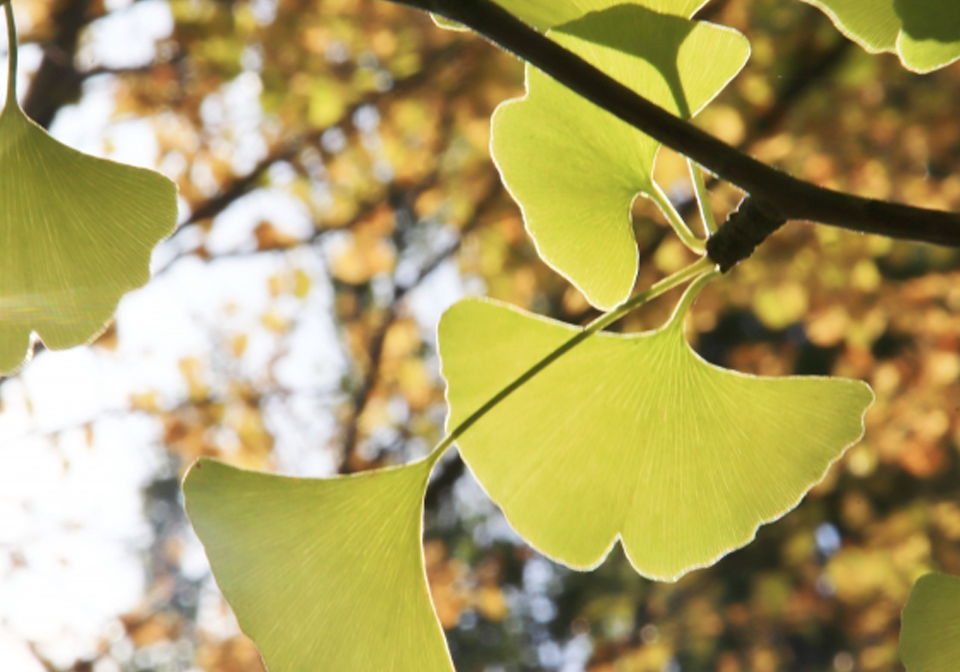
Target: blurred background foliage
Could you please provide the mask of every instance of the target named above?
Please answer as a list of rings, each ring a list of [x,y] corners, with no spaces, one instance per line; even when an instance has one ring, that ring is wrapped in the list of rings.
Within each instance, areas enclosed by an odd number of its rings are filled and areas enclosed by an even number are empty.
[[[464,294],[484,294],[576,324],[596,315],[580,295],[539,260],[488,157],[489,117],[497,103],[522,91],[522,65],[473,35],[439,30],[424,16],[379,0],[15,0],[24,44],[24,107],[29,115],[87,151],[152,164],[179,183],[182,226],[155,254],[155,280],[122,304],[117,323],[85,351],[93,364],[70,380],[56,380],[57,354],[42,352],[19,375],[0,382],[0,450],[23,487],[0,490],[0,637],[23,670],[253,672],[262,668],[257,653],[232,623],[183,514],[178,480],[193,458],[209,455],[250,468],[316,476],[355,472],[423,456],[442,435],[445,408],[434,335],[441,310]],[[878,394],[865,435],[794,512],[761,530],[754,544],[672,585],[638,578],[618,550],[594,573],[579,574],[552,564],[520,542],[454,454],[441,461],[427,495],[425,554],[433,597],[459,671],[896,671],[899,614],[914,579],[932,569],[960,575],[960,256],[957,252],[794,222],[771,238],[752,259],[706,289],[691,318],[691,337],[707,360],[764,375],[834,374],[869,380]],[[905,72],[893,55],[869,56],[840,35],[821,12],[794,0],[713,0],[700,16],[742,30],[752,41],[754,55],[745,70],[698,121],[703,127],[761,159],[809,180],[872,197],[960,211],[960,66],[922,77]],[[90,494],[134,482],[135,533],[105,534],[136,566],[134,587],[114,610],[87,611],[112,584],[112,576],[62,573],[78,560],[71,551],[47,563],[37,482],[50,483],[55,471],[66,508],[81,511]],[[688,263],[688,255],[650,203],[635,204],[643,287]],[[111,371],[136,371],[130,381],[112,384],[113,400],[80,412],[36,418],[49,387],[86,396]],[[51,631],[24,616],[72,581],[89,582],[88,599]],[[82,487],[70,489],[86,457],[119,442],[150,466],[98,472]],[[689,217],[696,218],[683,160],[664,150],[657,165],[661,184]],[[639,331],[662,323],[676,296],[668,296],[630,317],[620,328]],[[721,217],[740,199],[735,189],[716,184],[711,199]],[[97,526],[79,513],[62,524],[73,530]],[[54,368],[53,383],[39,384],[43,367]]]

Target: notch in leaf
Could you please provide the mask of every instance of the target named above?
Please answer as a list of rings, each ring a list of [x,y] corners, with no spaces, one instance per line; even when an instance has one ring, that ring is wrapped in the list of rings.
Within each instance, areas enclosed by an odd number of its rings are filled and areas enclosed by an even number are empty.
[[[684,316],[704,278],[694,283],[669,323],[655,331],[629,335],[601,333],[585,340],[505,399],[457,441],[464,460],[519,534],[546,555],[576,569],[591,569],[602,561],[618,538],[637,572],[657,580],[675,580],[690,570],[708,565],[752,540],[759,526],[785,515],[825,474],[830,465],[863,436],[863,415],[874,399],[870,387],[859,381],[818,377],[762,378],[723,369],[703,361],[689,346],[683,332]],[[453,306],[442,318],[439,333],[443,373],[448,383],[449,427],[454,427],[529,366],[570,338],[579,329],[489,301],[468,299]]]
[[[425,461],[402,467],[331,479],[290,478],[241,470],[210,460],[200,460],[189,471],[183,485],[188,515],[206,550],[216,581],[234,610],[241,628],[257,645],[270,672],[357,672],[361,670],[403,672],[453,672],[444,638],[430,601],[421,551],[422,502],[432,462]]]
[[[588,13],[607,9],[613,6],[625,4],[640,4],[658,12],[687,17],[691,16],[710,0],[638,0],[564,0],[497,0],[497,4],[518,18],[540,31],[546,31],[557,26],[576,20]],[[451,28],[460,28],[459,24],[452,23],[436,16],[439,26]]]
[[[803,0],[826,13],[842,33],[859,44],[870,53],[890,52],[898,54],[904,66],[913,72],[927,73],[946,66],[960,59],[960,4],[955,0]]]
[[[507,188],[522,208],[526,225],[543,259],[577,286],[594,306],[607,310],[626,300],[633,288],[638,268],[638,254],[629,212],[639,193],[655,200],[687,243],[693,237],[653,179],[654,163],[660,144],[533,68],[527,65],[527,96],[500,105],[492,121],[492,154]],[[711,101],[742,68],[750,54],[748,40],[734,30],[632,4],[593,13],[551,31],[549,36],[633,90],[681,117],[690,118]],[[647,0],[644,4],[660,7],[668,3]],[[676,3],[685,10],[690,3]]]
[[[63,145],[25,116],[16,99],[16,38],[11,5],[5,3],[10,47],[7,99],[0,115],[0,270],[0,374],[19,368],[27,355],[33,331],[52,349],[69,348],[89,341],[102,330],[123,294],[148,282],[150,254],[155,245],[174,230],[177,215],[176,186],[156,172],[94,158]]]

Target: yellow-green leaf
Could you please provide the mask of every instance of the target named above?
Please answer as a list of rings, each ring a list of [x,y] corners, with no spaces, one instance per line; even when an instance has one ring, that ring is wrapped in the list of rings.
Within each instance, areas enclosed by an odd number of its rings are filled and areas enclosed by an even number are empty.
[[[654,160],[660,144],[532,68],[527,68],[527,96],[500,105],[492,121],[492,154],[507,187],[522,208],[526,225],[543,259],[576,285],[595,306],[608,310],[627,298],[633,287],[638,267],[638,255],[630,215],[631,204],[640,192],[660,201],[664,199],[653,181]],[[592,14],[551,32],[550,36],[620,82],[681,117],[689,118],[706,105],[739,72],[750,54],[747,40],[734,30],[659,13],[638,5],[625,5]]]
[[[932,573],[921,577],[914,585],[903,612],[900,645],[901,658],[908,672],[955,672],[960,666],[960,577]]]
[[[905,67],[916,72],[925,73],[941,68],[960,59],[960,3],[955,0],[803,0],[827,13],[839,30],[870,52],[893,52],[898,54]]]
[[[581,17],[590,12],[599,11],[622,4],[640,4],[661,13],[687,17],[691,16],[710,0],[496,0],[498,4],[515,16],[538,30],[545,31]],[[464,28],[460,24],[435,16],[435,20],[439,26],[455,30]]]
[[[35,331],[50,349],[68,348],[87,342],[100,332],[111,317],[121,296],[148,281],[150,253],[157,243],[172,232],[176,222],[176,187],[158,173],[88,156],[59,143],[27,118],[15,103],[8,103],[0,115],[0,244],[0,373],[18,368],[27,354],[31,333]]]
[[[577,19],[590,12],[605,10],[616,5],[633,4],[642,5],[661,13],[685,17],[691,16],[710,0],[498,0],[498,4],[516,16],[537,29],[545,31]]]
[[[423,496],[430,470],[430,462],[333,479],[297,479],[240,470],[215,461],[201,460],[192,467],[184,482],[187,512],[207,552],[216,581],[234,610],[241,628],[257,645],[270,672],[357,672],[362,670],[400,672],[453,672],[445,641],[428,595],[421,549],[421,520]]]
[[[682,316],[694,293],[692,289],[670,322],[658,331],[629,335],[601,334],[590,338],[553,363],[488,413],[458,441],[464,459],[518,533],[544,554],[579,570],[599,564],[619,537],[633,566],[644,576],[671,581],[750,542],[759,526],[789,512],[843,452],[863,435],[863,415],[874,397],[866,383],[819,377],[764,378],[726,370],[703,361],[685,341]],[[467,300],[452,307],[442,318],[439,333],[443,372],[448,384],[449,426],[454,427],[539,359],[577,333],[578,329],[486,300]]]

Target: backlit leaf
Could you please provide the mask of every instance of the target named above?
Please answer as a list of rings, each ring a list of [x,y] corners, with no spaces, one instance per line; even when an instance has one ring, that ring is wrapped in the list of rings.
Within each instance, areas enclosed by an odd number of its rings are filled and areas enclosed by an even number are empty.
[[[631,4],[631,0],[498,0],[497,3],[512,14],[538,30],[545,31],[577,19],[590,12],[603,10],[618,5]],[[640,0],[634,4],[640,4],[661,13],[687,17],[691,16],[710,0]],[[454,29],[462,29],[461,25],[440,17],[435,17],[436,22],[442,27]]]
[[[663,329],[634,335],[601,334],[590,338],[556,361],[497,406],[459,440],[461,454],[515,529],[538,550],[578,570],[593,567],[602,561],[619,537],[631,562],[643,576],[671,581],[750,542],[759,526],[790,511],[842,453],[863,435],[862,416],[874,398],[868,386],[858,381],[817,377],[765,378],[725,370],[705,362],[688,346],[683,331],[684,303]],[[467,300],[455,305],[441,319],[439,339],[453,427],[531,365],[579,331],[575,328],[485,300]]]
[[[423,495],[430,469],[429,462],[334,479],[297,479],[240,470],[215,461],[201,460],[189,471],[184,484],[187,511],[208,555],[217,582],[235,612],[241,628],[258,646],[270,672],[354,672],[361,670],[403,672],[453,672],[445,642],[430,602],[421,551],[421,520]]]
[[[840,31],[871,52],[896,52],[907,69],[923,73],[933,71],[960,59],[960,4],[954,0],[803,0],[827,13]]]
[[[49,349],[62,349],[87,342],[103,329],[124,293],[142,285],[148,280],[151,249],[174,229],[177,209],[175,185],[158,173],[88,156],[59,143],[26,117],[15,104],[8,104],[0,114],[0,247],[0,372],[8,372],[20,366],[26,355],[32,331],[37,333]]]
[[[537,29],[544,31],[577,19],[590,12],[604,10],[614,6],[628,4],[637,4],[662,13],[686,17],[691,16],[709,0],[644,0],[632,3],[627,0],[498,0],[498,4]]]
[[[608,310],[627,298],[633,287],[639,263],[630,215],[631,204],[639,193],[656,196],[653,172],[658,143],[528,65],[526,97],[500,105],[492,121],[492,153],[507,187],[522,208],[526,225],[543,259],[576,285],[595,306]],[[637,5],[616,7],[591,15],[551,32],[552,37],[614,78],[676,114],[688,118],[701,109],[739,72],[749,55],[749,45],[744,37],[733,30],[658,13]]]
[[[932,573],[921,577],[914,586],[903,612],[900,645],[901,658],[908,672],[956,672],[960,658],[960,577]]]

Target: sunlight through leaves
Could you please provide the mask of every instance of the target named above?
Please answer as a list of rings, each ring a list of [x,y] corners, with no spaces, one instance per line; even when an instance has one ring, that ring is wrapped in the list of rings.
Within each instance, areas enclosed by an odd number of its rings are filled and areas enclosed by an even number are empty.
[[[657,331],[629,335],[600,334],[584,342],[519,389],[458,441],[463,457],[515,529],[537,549],[577,570],[598,566],[619,537],[634,567],[646,577],[672,581],[693,569],[711,564],[727,553],[750,542],[759,526],[786,514],[863,433],[863,415],[874,399],[869,387],[860,381],[815,377],[766,378],[725,370],[704,361],[687,344],[683,331],[684,315],[702,281],[696,282],[670,321]],[[451,307],[440,323],[440,347],[453,427],[530,364],[573,335],[578,329],[486,300],[468,300]]]
[[[359,475],[330,479],[296,479],[241,470],[207,459],[196,463],[183,482],[188,514],[203,543],[219,586],[234,610],[244,632],[254,640],[271,672],[386,670],[397,672],[453,672],[445,642],[428,595],[421,545],[422,500],[431,465],[429,461]]]
[[[575,284],[595,306],[608,310],[626,299],[633,287],[638,267],[638,254],[629,212],[639,192],[657,201],[681,236],[690,234],[652,177],[659,144],[528,65],[526,97],[501,104],[492,121],[492,154],[508,189],[521,206],[525,221],[543,259]],[[744,37],[731,29],[659,13],[638,5],[628,5],[589,15],[552,32],[552,37],[622,83],[674,113],[688,119],[715,97],[746,63],[750,46]]]

